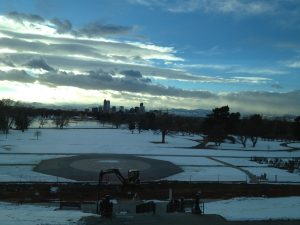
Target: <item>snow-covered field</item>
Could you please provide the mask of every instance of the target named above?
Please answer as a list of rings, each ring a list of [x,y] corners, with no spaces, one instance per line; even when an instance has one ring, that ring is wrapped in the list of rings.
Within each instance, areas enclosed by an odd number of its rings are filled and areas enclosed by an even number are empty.
[[[265,173],[267,174],[267,177],[268,181],[279,182],[286,182],[290,181],[299,182],[300,184],[300,178],[299,174],[294,173],[290,173],[285,170],[280,169],[271,167],[245,167],[243,168],[254,174],[258,176],[259,176]]]
[[[246,175],[240,171],[230,167],[192,167],[184,166],[182,167],[184,171],[184,172],[168,177],[169,180],[173,180],[192,181],[216,181],[214,182],[221,181],[238,181],[247,182],[247,178],[248,179]]]
[[[75,129],[40,129],[41,135],[38,141],[34,135],[36,128],[23,132],[12,130],[8,136],[0,134],[0,181],[70,181],[66,179],[43,174],[32,171],[33,167],[42,160],[89,153],[102,153],[131,154],[144,157],[169,161],[180,166],[185,171],[164,179],[171,180],[228,182],[233,181],[249,182],[249,178],[243,170],[246,170],[257,176],[266,173],[269,181],[286,182],[300,182],[300,173],[288,173],[287,171],[269,167],[249,160],[253,156],[273,158],[278,157],[285,158],[300,157],[300,151],[290,151],[290,148],[281,146],[282,142],[270,142],[260,140],[255,148],[248,146],[244,148],[239,144],[224,143],[217,149],[196,149],[190,148],[198,144],[195,140],[200,140],[201,136],[189,136],[175,135],[166,137],[167,144],[158,143],[162,136],[146,130],[139,135],[136,131],[133,135],[126,129],[95,129],[103,126],[91,121],[80,123],[72,123],[70,127]],[[300,219],[300,197],[290,197],[286,198],[241,198],[205,203],[205,213],[219,214],[230,220],[292,219]],[[67,225],[74,224],[83,216],[90,215],[77,211],[56,211],[54,207],[49,207],[38,205],[19,205],[7,203],[0,203],[0,224],[11,225],[27,225],[54,224]],[[293,143],[288,145],[295,148],[300,147],[298,143]],[[91,129],[77,129],[79,128],[93,128]],[[106,128],[111,127],[106,124]]]
[[[266,220],[273,219],[271,220],[281,219],[300,219],[300,197],[292,196],[293,197],[275,198],[237,198],[226,200],[211,202],[205,204],[205,214],[218,214],[224,217],[228,220]]]
[[[220,166],[224,165],[220,163],[212,160],[205,157],[186,156],[146,156],[145,156],[146,158],[150,158],[155,159],[168,161],[173,163],[177,165],[184,166],[196,165],[197,166]]]
[[[221,145],[221,149],[226,149],[247,150],[265,150],[269,151],[278,150],[286,150],[290,148],[279,145],[283,142],[273,141],[274,142],[269,141],[266,141],[261,139],[260,138],[255,147],[252,147],[252,142],[250,141],[247,142],[247,144],[246,148],[243,147],[242,144],[238,143],[234,144],[228,143],[224,143]]]
[[[60,177],[57,177],[39,173],[32,170],[34,166],[25,166],[19,165],[17,166],[13,165],[11,166],[1,166],[0,169],[0,181],[15,182],[33,181],[34,182],[64,182],[73,181],[71,180]]]
[[[298,142],[296,143],[289,143],[288,146],[295,148],[300,148],[300,143]]]
[[[94,128],[92,129],[31,129],[23,133],[19,131],[12,130],[8,136],[0,134],[0,181],[63,181],[64,179],[45,175],[32,171],[32,168],[42,160],[79,154],[94,153],[103,153],[130,154],[169,161],[182,167],[184,172],[177,174],[165,179],[175,180],[196,181],[247,181],[246,174],[236,167],[241,167],[258,176],[266,172],[270,181],[274,181],[277,175],[277,181],[288,182],[300,182],[300,175],[296,173],[292,174],[282,170],[267,167],[265,165],[250,161],[251,157],[255,156],[270,157],[268,158],[279,157],[287,158],[296,157],[300,157],[300,151],[289,151],[289,148],[280,146],[281,142],[270,142],[260,140],[255,148],[252,147],[242,148],[240,144],[234,144],[224,143],[217,149],[193,149],[192,147],[199,143],[193,140],[200,140],[201,136],[190,136],[174,135],[166,137],[167,144],[156,143],[161,140],[161,136],[150,131],[145,131],[140,134],[136,131],[133,135],[128,129],[93,129],[101,127],[97,122],[89,121],[80,123],[72,123],[70,128]],[[36,130],[42,131],[38,141],[34,134]]]
[[[56,211],[57,207],[53,207],[38,205],[31,205],[23,204],[25,205],[20,205],[9,203],[0,203],[0,217],[1,219],[0,224],[7,225],[67,225],[75,225],[80,218],[84,216],[89,216],[93,214],[84,213],[80,211],[64,210],[57,210]]]

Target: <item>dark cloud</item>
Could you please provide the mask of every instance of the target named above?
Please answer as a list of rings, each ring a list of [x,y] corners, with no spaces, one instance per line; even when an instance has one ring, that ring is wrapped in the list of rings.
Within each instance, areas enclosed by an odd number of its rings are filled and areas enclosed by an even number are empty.
[[[174,99],[179,98],[185,99],[186,102],[191,100],[199,102],[199,105],[205,105],[209,107],[217,107],[223,105],[229,105],[233,111],[272,114],[277,114],[300,113],[300,107],[298,103],[300,96],[300,90],[285,93],[261,92],[252,91],[226,94],[215,94],[208,91],[193,91],[181,89],[173,87],[167,87],[160,85],[145,82],[144,78],[132,79],[126,77],[120,78],[113,76],[113,72],[106,72],[102,70],[94,71],[90,71],[88,75],[76,75],[72,73],[60,72],[54,71],[48,72],[35,78],[23,71],[14,70],[7,72],[0,72],[0,80],[16,81],[20,82],[31,83],[38,81],[42,84],[52,87],[63,86],[67,86],[76,87],[88,90],[98,90],[102,91],[107,90],[112,90],[120,92],[129,93],[132,95],[137,94],[147,94],[148,98],[170,97]],[[279,104],[281,108],[277,108]]]
[[[223,97],[228,103],[231,106],[236,110],[244,112],[250,112],[270,114],[287,114],[300,113],[300,107],[299,103],[300,95],[300,90],[293,91],[284,93],[268,92],[248,91],[236,93],[231,93]]]
[[[41,23],[45,22],[44,18],[41,17],[41,16],[34,14],[28,14],[16,12],[11,12],[7,14],[7,18],[8,17],[14,20],[22,23],[25,20],[31,22],[36,22]]]
[[[200,98],[210,98],[214,96],[214,95],[207,91],[190,91],[171,87],[167,87],[160,85],[153,84],[147,79],[143,78],[137,79],[133,79],[125,77],[123,78],[113,77],[113,73],[106,72],[101,70],[95,71],[90,71],[88,75],[76,75],[72,73],[61,72],[55,71],[51,71],[42,75],[37,78],[33,78],[25,72],[17,70],[9,74],[5,73],[0,77],[4,80],[16,81],[25,82],[33,82],[37,80],[41,83],[52,87],[55,86],[69,86],[76,87],[89,90],[107,90],[124,91],[136,93],[141,93],[153,95],[158,96],[172,96],[177,97]]]
[[[0,63],[1,63],[7,66],[11,67],[15,67],[14,63],[13,63],[9,57],[0,57]]]
[[[282,89],[283,88],[280,84],[276,83],[274,84],[272,84],[271,87],[275,89]]]
[[[94,23],[90,23],[83,27],[78,31],[78,34],[87,35],[85,36],[92,37],[106,35],[120,35],[130,33],[128,32],[132,31],[132,27],[123,26],[119,25],[105,24],[98,22],[92,22]]]
[[[126,76],[127,77],[138,78],[142,78],[142,75],[140,71],[132,70],[125,70],[120,72],[121,74]]]
[[[72,73],[61,72],[55,71],[51,71],[40,76],[36,78],[34,78],[27,74],[26,72],[22,71],[13,70],[13,72],[7,73],[2,73],[0,78],[3,80],[17,81],[22,82],[33,82],[37,80],[41,83],[50,86],[69,86],[76,87],[89,90],[107,90],[124,91],[136,93],[142,93],[159,96],[173,96],[177,97],[202,98],[208,98],[213,96],[210,92],[202,91],[189,91],[171,87],[167,87],[160,85],[152,84],[149,80],[145,78],[133,79],[126,77],[123,78],[113,77],[113,73],[107,72],[101,70],[95,71],[90,71],[88,75],[76,75]]]
[[[97,50],[92,47],[88,46],[84,46],[83,44],[69,44],[65,43],[59,44],[46,44],[40,41],[30,42],[23,40],[18,39],[2,38],[0,43],[0,47],[5,48],[13,49],[18,51],[19,52],[33,51],[39,53],[43,56],[43,53],[50,53],[56,55],[57,58],[61,55],[86,55],[92,57],[96,57],[100,59],[104,59],[108,57],[107,56],[97,52]],[[26,55],[23,53],[18,53],[21,54]]]
[[[112,73],[109,73],[102,70],[98,70],[96,71],[89,71],[89,78],[96,80],[98,79],[103,82],[113,82],[113,80]]]
[[[61,20],[57,18],[53,18],[53,19],[49,21],[54,24],[56,27],[57,32],[60,33],[67,33],[72,31],[72,23],[68,20]]]
[[[24,71],[14,70],[13,70],[6,72],[0,71],[0,80],[14,81],[26,83],[33,83],[36,79],[29,75]]]
[[[42,58],[35,58],[31,59],[27,64],[26,62],[26,66],[27,66],[31,68],[39,69],[43,69],[47,71],[54,71],[55,69],[47,64],[47,62]]]
[[[56,18],[52,18],[54,19],[49,20],[54,26],[57,32],[61,34],[66,33],[71,33],[76,36],[86,36],[91,37],[111,35],[123,35],[128,33],[133,30],[134,27],[111,24],[106,24],[99,22],[93,22],[88,24],[84,26],[79,29],[73,29],[72,23],[68,20],[63,20]],[[35,14],[28,14],[16,12],[10,12],[6,16],[20,23],[26,21],[34,23],[40,23],[44,24],[47,20],[42,17]]]

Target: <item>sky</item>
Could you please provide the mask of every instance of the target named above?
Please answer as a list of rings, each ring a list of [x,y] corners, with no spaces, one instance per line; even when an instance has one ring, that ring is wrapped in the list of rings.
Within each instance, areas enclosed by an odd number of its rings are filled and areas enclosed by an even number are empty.
[[[111,105],[130,107],[143,102],[147,109],[183,108],[188,109],[210,109],[227,105],[234,111],[265,114],[300,114],[300,1],[294,0],[124,0],[0,0],[0,98],[7,98],[24,102],[37,102],[49,104],[76,104],[101,105],[104,99],[111,99]]]

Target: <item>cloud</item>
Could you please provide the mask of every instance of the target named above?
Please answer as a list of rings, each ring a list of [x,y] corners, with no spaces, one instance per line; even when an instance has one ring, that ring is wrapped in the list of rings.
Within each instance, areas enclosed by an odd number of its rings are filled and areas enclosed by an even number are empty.
[[[38,69],[42,69],[48,71],[54,71],[55,69],[48,65],[44,59],[42,58],[35,58],[31,59],[28,63],[24,64],[30,68]]]
[[[297,100],[300,98],[300,90],[285,93],[267,92],[248,91],[235,93],[214,93],[207,91],[194,91],[171,87],[166,87],[161,85],[145,82],[143,78],[133,79],[126,77],[115,77],[115,72],[106,72],[101,70],[97,71],[92,71],[87,75],[75,75],[71,73],[65,73],[53,71],[40,75],[36,78],[32,77],[24,71],[13,70],[8,72],[0,72],[0,86],[2,81],[15,81],[35,84],[37,81],[39,85],[45,85],[51,88],[55,88],[59,90],[64,86],[64,89],[73,90],[72,88],[77,88],[81,90],[85,90],[86,94],[92,93],[97,90],[102,93],[107,92],[114,93],[120,97],[114,101],[127,101],[131,98],[136,100],[141,98],[145,102],[154,103],[150,106],[178,107],[197,108],[206,108],[208,109],[225,105],[229,105],[233,111],[253,113],[276,114],[300,114],[300,107]]]
[[[85,25],[80,28],[76,29],[74,28],[72,23],[68,20],[62,20],[55,18],[48,20],[38,15],[32,14],[28,14],[16,12],[11,12],[6,15],[6,18],[10,19],[16,22],[25,26],[26,24],[27,29],[41,29],[41,26],[47,28],[47,26],[49,31],[54,28],[54,32],[58,34],[71,34],[80,37],[84,36],[91,37],[100,37],[114,35],[122,35],[127,34],[133,31],[134,27],[126,26],[111,24],[106,24],[99,22],[92,22]],[[29,26],[24,22],[30,23]],[[53,34],[53,30],[51,31]]]
[[[226,70],[231,68],[235,66],[234,65],[218,64],[175,64],[173,65],[179,68],[190,68],[207,69],[222,70]]]
[[[249,74],[266,75],[279,75],[286,74],[287,72],[281,69],[263,68],[247,67],[235,66],[227,72],[234,73]]]
[[[2,63],[2,65],[11,67],[15,67],[15,66],[12,61],[11,61],[9,57],[5,56],[7,57],[0,57],[0,66]]]
[[[242,83],[242,82],[257,83],[265,83],[272,80],[273,79],[262,77],[233,77],[233,79],[235,79]]]
[[[61,20],[57,18],[54,18],[50,20],[51,23],[55,25],[57,32],[60,34],[72,32],[72,23],[68,20]]]
[[[14,70],[13,70],[6,72],[0,71],[0,81],[3,80],[11,81],[15,81],[25,83],[32,83],[36,81],[36,79],[29,75],[24,71]]]
[[[188,108],[210,108],[228,104],[244,111],[248,110],[257,112],[270,110],[275,111],[275,101],[279,105],[284,101],[283,105],[290,108],[280,110],[299,112],[299,108],[296,104],[293,108],[294,97],[299,97],[297,92],[290,94],[285,93],[251,92],[242,92],[240,96],[234,93],[215,93],[199,88],[207,86],[200,83],[222,83],[264,84],[271,85],[276,81],[258,75],[265,74],[280,74],[284,72],[268,68],[244,68],[238,65],[210,64],[201,63],[188,65],[182,58],[177,55],[176,49],[169,46],[162,46],[151,43],[136,42],[112,39],[104,36],[108,34],[120,35],[129,33],[132,28],[98,23],[86,29],[73,27],[71,21],[56,19],[48,20],[38,16],[23,14],[13,14],[13,16],[0,16],[0,50],[2,57],[0,57],[0,86],[20,87],[19,92],[14,94],[22,99],[24,90],[28,93],[27,100],[37,92],[30,94],[31,90],[51,90],[46,98],[55,101],[61,101],[55,90],[62,91],[64,101],[71,99],[75,101],[74,96],[83,96],[76,101],[81,102],[86,102],[86,96],[99,96],[94,93],[109,93],[118,96],[121,103],[129,101],[124,97],[139,99],[147,101],[152,105],[160,105],[176,107],[181,106]],[[218,76],[202,73],[203,70],[214,70]],[[175,87],[160,84],[169,82],[179,86]],[[190,83],[199,89],[188,90]],[[193,68],[197,69],[197,73],[187,71]],[[185,88],[178,88],[182,83]],[[71,90],[68,95],[64,90]],[[211,50],[218,50],[217,46]],[[5,92],[0,92],[1,97]],[[162,1],[163,5],[167,1]]]
[[[177,0],[151,0],[147,1],[143,0],[127,0],[134,4],[138,4],[150,7],[161,8],[174,13],[184,13],[197,11],[210,12],[232,13],[236,13],[243,14],[241,13],[254,14],[261,14],[267,12],[274,11],[274,2],[263,1],[233,0],[215,0],[211,1],[203,0],[187,0],[183,1]]]
[[[218,11],[224,13],[236,13],[243,14],[241,13],[254,14],[262,14],[267,12],[271,12],[275,10],[274,8],[274,4],[272,2],[264,1],[256,1],[236,0],[218,0],[216,1],[207,1],[205,5],[203,6],[206,11]]]
[[[275,83],[271,85],[272,88],[277,89],[282,89],[283,88],[280,84],[276,83]]]
[[[211,96],[210,92],[204,91],[190,91],[172,87],[167,87],[160,85],[156,84],[152,84],[150,80],[142,76],[140,77],[133,77],[136,79],[132,79],[132,71],[126,72],[127,76],[123,77],[114,77],[115,73],[113,72],[106,72],[102,70],[95,71],[91,71],[86,75],[75,75],[72,73],[53,71],[49,72],[39,75],[35,78],[28,74],[24,71],[13,70],[11,71],[2,73],[2,77],[0,77],[1,80],[17,81],[30,82],[35,82],[37,81],[42,84],[52,86],[67,86],[90,90],[108,90],[123,91],[147,94],[152,95],[163,96],[167,96],[188,97],[192,98],[196,97],[207,98]]]
[[[262,92],[248,91],[236,93],[230,93],[222,96],[222,101],[226,100],[232,108],[239,111],[246,112],[251,112],[269,114],[300,114],[300,107],[297,102],[300,97],[300,89],[295,91],[281,93],[275,92]],[[278,107],[280,104],[280,108]]]
[[[161,61],[167,63],[171,61],[176,62],[181,62],[184,60],[176,55],[176,51],[171,47],[160,46],[148,43],[121,41],[105,38],[82,38],[74,35],[75,30],[70,21],[64,20],[54,19],[50,21],[44,20],[43,30],[47,30],[49,23],[56,28],[56,34],[48,35],[49,31],[45,33],[36,31],[32,32],[22,32],[12,27],[1,30],[1,19],[0,22],[0,29],[2,33],[11,37],[1,37],[0,48],[7,48],[12,50],[15,54],[10,54],[10,59],[16,66],[23,67],[24,65],[30,68],[43,69],[47,71],[53,71],[55,67],[59,71],[73,72],[76,74],[84,74],[90,71],[95,71],[101,69],[105,71],[115,71],[126,76],[139,77],[143,76],[143,81],[151,83],[151,79],[165,79],[188,82],[201,83],[252,83],[265,82],[266,80],[255,81],[248,79],[226,78],[225,77],[199,73],[194,74],[190,73],[185,70],[193,67],[219,70],[225,72],[233,67],[232,65],[196,64],[192,65],[180,64],[176,67],[177,63],[168,67],[161,67],[156,61]],[[91,31],[89,35],[100,34],[102,27],[105,30],[103,26],[99,25],[90,30],[86,30],[87,33]],[[59,33],[64,33],[69,31],[69,36],[60,35]],[[31,62],[28,62],[28,58],[35,59]],[[217,49],[217,46],[212,49]],[[251,77],[254,77],[251,73]]]
[[[22,23],[25,21],[32,22],[43,23],[45,22],[44,18],[41,17],[41,16],[34,14],[28,14],[16,12],[14,11],[15,12],[11,12],[7,14],[7,17],[19,22]]]
[[[119,72],[127,77],[138,78],[142,78],[142,75],[140,71],[132,70],[126,70]]]
[[[133,30],[133,28],[131,27],[116,25],[107,24],[103,24],[99,22],[92,22],[94,23],[90,23],[85,26],[78,31],[77,34],[85,35],[89,37],[101,36],[110,35],[119,35],[126,34]]]
[[[287,63],[286,64],[287,67],[294,68],[300,68],[300,60],[298,61],[291,61]]]

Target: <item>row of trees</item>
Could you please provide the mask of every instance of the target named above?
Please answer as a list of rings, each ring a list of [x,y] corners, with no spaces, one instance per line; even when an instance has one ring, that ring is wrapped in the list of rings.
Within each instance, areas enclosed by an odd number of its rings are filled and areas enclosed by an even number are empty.
[[[208,115],[203,124],[203,132],[207,135],[204,141],[204,144],[212,141],[219,145],[225,140],[223,139],[228,139],[234,143],[238,141],[245,147],[248,140],[252,141],[252,145],[254,148],[259,138],[264,134],[263,123],[263,119],[261,115],[257,114],[252,115],[248,117],[241,119],[241,116],[239,112],[231,113],[228,106],[224,106],[222,107],[213,109],[211,114]],[[228,136],[233,135],[235,136]]]
[[[165,113],[125,114],[127,113],[106,114],[101,113],[96,115],[100,123],[109,123],[114,124],[116,128],[120,126],[120,124],[128,124],[128,128],[132,132],[136,129],[140,132],[143,130],[153,130],[161,133],[161,142],[165,143],[165,136],[170,133],[183,133],[204,134],[204,141],[199,146],[205,147],[208,142],[215,142],[218,146],[226,139],[233,143],[237,142],[246,147],[248,141],[250,141],[253,147],[255,147],[259,137],[274,139],[300,140],[300,122],[298,117],[293,121],[269,120],[263,119],[262,115],[256,114],[251,115],[242,118],[240,112],[230,112],[230,109],[227,105],[222,107],[213,109],[211,113],[204,118],[196,117],[185,117],[172,115]]]
[[[35,118],[39,117],[41,126],[43,126],[46,122],[46,118],[53,118],[53,122],[57,127],[62,128],[68,125],[69,121],[69,118],[78,114],[79,113],[71,111],[65,110],[56,110],[44,108],[35,108],[22,104],[18,102],[15,102],[9,99],[2,99],[0,102],[0,132],[7,134],[9,133],[9,129],[13,128],[17,130],[21,130],[23,132],[28,128]]]
[[[25,107],[18,103],[11,101],[13,100],[7,99],[4,99],[0,100],[0,129],[3,133],[8,134],[10,128],[14,125],[16,129],[24,131],[26,129],[27,129],[31,121],[30,117],[29,116],[29,108]]]
[[[161,134],[161,142],[166,143],[166,134],[177,133],[204,134],[204,140],[199,147],[204,146],[209,142],[215,142],[218,146],[226,139],[234,143],[239,142],[245,147],[249,140],[254,148],[259,137],[274,139],[287,139],[300,140],[300,116],[293,121],[271,120],[263,119],[261,115],[255,114],[242,118],[239,112],[231,112],[228,106],[213,109],[211,113],[204,118],[196,117],[187,117],[171,115],[167,113],[151,112],[142,114],[118,112],[116,113],[91,113],[87,116],[94,116],[101,124],[109,123],[117,128],[122,124],[127,124],[132,133],[136,129],[140,132],[143,130],[151,130]],[[70,118],[84,113],[83,112],[68,110],[59,110],[44,108],[35,108],[23,105],[8,99],[2,99],[0,102],[0,132],[7,134],[10,128],[14,128],[23,131],[27,129],[34,118],[40,118],[40,125],[43,126],[45,122],[45,118],[52,118],[55,125],[59,128],[63,128],[68,125]]]

